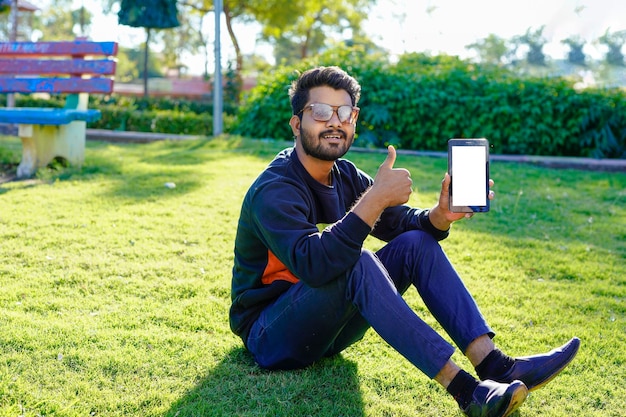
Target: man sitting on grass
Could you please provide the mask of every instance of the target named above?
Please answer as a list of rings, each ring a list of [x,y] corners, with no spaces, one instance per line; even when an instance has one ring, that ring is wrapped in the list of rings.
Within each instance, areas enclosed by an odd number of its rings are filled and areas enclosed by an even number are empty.
[[[361,339],[369,326],[421,371],[441,384],[455,399],[467,416],[507,416],[523,403],[529,391],[540,387],[557,375],[576,355],[580,342],[577,337],[546,354],[513,359],[496,348],[492,340],[495,335],[437,241],[447,237],[452,223],[466,216],[448,210],[449,174],[444,176],[438,203],[430,210],[406,206],[413,188],[408,170],[393,168],[397,152],[389,146],[387,156],[373,179],[343,157],[353,143],[361,88],[357,81],[338,67],[318,67],[306,71],[293,83],[289,92],[293,114],[290,121],[296,146],[281,151],[250,187],[243,202],[235,244],[230,325],[261,367],[269,369],[292,369],[305,367],[324,357],[334,355]],[[433,315],[474,366],[479,380],[455,364],[450,358],[455,348],[418,317],[401,296],[411,285],[415,287]],[[364,239],[370,234],[389,243],[375,253],[363,248]]]

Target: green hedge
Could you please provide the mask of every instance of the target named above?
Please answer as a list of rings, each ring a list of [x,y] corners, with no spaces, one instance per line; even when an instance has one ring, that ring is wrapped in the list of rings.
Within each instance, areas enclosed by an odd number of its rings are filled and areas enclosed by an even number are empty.
[[[198,114],[179,111],[155,110],[138,110],[108,105],[100,108],[102,115],[100,120],[88,124],[88,128],[127,131],[162,133],[189,135],[211,136],[213,131],[213,115],[209,113],[202,113]],[[234,116],[223,113],[223,130],[227,132],[233,129]]]
[[[100,108],[109,105],[113,105],[119,107],[130,108],[142,111],[158,111],[162,110],[198,114],[213,114],[213,102],[211,97],[204,97],[194,100],[172,97],[153,97],[149,96],[148,98],[114,94],[112,95],[90,95],[90,107]],[[232,100],[225,100],[223,104],[223,112],[229,115],[234,115],[237,109]]]
[[[138,110],[108,105],[100,108],[102,115],[100,120],[88,124],[88,128],[112,130],[177,134],[186,135],[212,136],[213,131],[213,113],[193,113],[180,111],[154,110]],[[233,129],[235,117],[223,112],[223,130],[227,132]]]
[[[406,149],[444,151],[449,137],[487,137],[494,146],[494,153],[615,158],[626,158],[626,95],[623,91],[592,89],[576,91],[573,81],[560,78],[522,78],[499,68],[475,65],[453,57],[432,57],[422,54],[407,54],[394,64],[388,63],[385,57],[353,49],[340,51],[331,51],[315,59],[300,63],[297,67],[283,68],[259,80],[259,84],[248,95],[241,106],[235,132],[247,136],[286,139],[292,135],[288,124],[291,113],[287,92],[290,82],[302,71],[314,65],[340,65],[359,80],[362,86],[361,112],[357,129],[358,141],[361,146],[379,147],[390,143]]]
[[[192,100],[179,98],[161,97],[149,97],[147,98],[114,94],[108,95],[91,94],[89,97],[89,108],[100,108],[108,106],[112,106],[141,111],[169,111],[199,114],[213,114],[213,105],[212,100],[204,98],[197,100]],[[16,94],[16,105],[20,107],[63,107],[65,102],[65,94],[51,94],[48,98],[44,98],[26,94]],[[233,104],[231,99],[223,104],[223,112],[230,115],[235,115],[237,109]],[[0,95],[0,105],[6,105],[6,94]]]
[[[185,113],[178,111],[158,111],[150,110],[140,111],[129,108],[107,105],[100,108],[102,115],[101,119],[95,122],[89,124],[89,128],[123,131],[152,132],[179,134],[188,134],[211,135],[213,119],[212,115],[206,114]]]
[[[212,104],[209,108],[205,104],[188,101],[156,99],[152,102],[150,100],[125,97],[105,97],[91,94],[89,107],[101,109],[102,115],[100,120],[88,124],[88,128],[124,131],[130,131],[210,136],[213,130]],[[53,95],[48,98],[39,98],[28,95],[16,95],[16,107],[63,107],[65,102],[65,95]],[[224,111],[223,118],[224,131],[232,130],[235,117]]]

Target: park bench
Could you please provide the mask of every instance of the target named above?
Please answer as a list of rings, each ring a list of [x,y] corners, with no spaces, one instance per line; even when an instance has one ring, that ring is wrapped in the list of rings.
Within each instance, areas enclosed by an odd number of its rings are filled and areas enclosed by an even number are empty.
[[[0,42],[0,94],[16,93],[21,94],[46,93],[66,95],[64,108],[0,108],[0,123],[18,125],[18,134],[22,142],[22,158],[17,170],[17,178],[24,178],[32,176],[38,168],[46,166],[56,157],[64,158],[69,164],[80,167],[84,161],[86,133],[86,123],[98,120],[101,116],[100,111],[96,109],[88,109],[88,94],[110,94],[113,90],[113,77],[116,66],[117,42],[98,42],[78,40],[61,42]]]

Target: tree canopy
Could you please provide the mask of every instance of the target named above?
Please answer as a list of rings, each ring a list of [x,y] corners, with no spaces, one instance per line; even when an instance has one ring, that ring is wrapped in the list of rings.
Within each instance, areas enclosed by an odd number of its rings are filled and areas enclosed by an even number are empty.
[[[121,0],[120,9],[118,13],[119,23],[124,25],[154,29],[174,28],[180,25],[177,15],[176,0]]]
[[[178,15],[176,4],[176,0],[121,0],[120,9],[118,13],[118,19],[120,24],[135,27],[144,27],[146,30],[146,40],[144,50],[144,69],[143,73],[144,85],[144,96],[148,96],[148,72],[149,50],[150,38],[152,29],[166,29],[179,26]]]
[[[232,68],[232,85],[240,84],[246,72],[257,74],[267,70],[272,60],[279,64],[289,65],[317,55],[331,48],[359,45],[372,52],[381,50],[368,36],[365,27],[369,13],[378,0],[318,0],[314,2],[306,0],[223,0],[224,31],[229,35],[234,52],[233,62],[223,62],[222,66]],[[101,2],[104,14],[117,15],[119,24],[146,28],[146,44],[133,46],[121,45],[129,52],[120,56],[118,68],[126,71],[124,79],[175,70],[181,75],[188,71],[198,72],[198,68],[191,68],[185,58],[192,55],[204,57],[204,68],[199,69],[206,78],[210,77],[209,65],[215,43],[214,34],[210,29],[215,17],[214,0],[96,0]],[[475,62],[518,68],[522,72],[548,74],[556,64],[542,51],[547,41],[543,28],[530,28],[523,34],[507,40],[491,33],[465,47],[476,52]],[[24,22],[20,39],[65,40],[81,36],[89,36],[91,20],[101,12],[76,6],[77,2],[70,0],[41,0],[39,12],[28,15],[29,20]],[[584,65],[587,71],[602,67],[605,72],[620,71],[625,65],[622,49],[626,39],[625,31],[611,33],[608,29],[604,35],[594,40],[580,38],[573,35],[560,42],[570,47],[566,58],[569,64]],[[241,47],[247,24],[258,28],[256,40],[272,47],[274,56],[261,55],[256,50],[246,55]],[[607,48],[602,60],[588,60],[583,50],[586,43]],[[8,13],[0,14],[0,36],[9,37]],[[147,48],[157,46],[162,47],[162,51],[147,58]],[[127,65],[121,62],[126,58],[139,60]],[[142,56],[132,51],[144,49],[144,59],[136,58]],[[400,9],[394,17],[400,20],[404,12]],[[132,65],[144,66],[143,70],[133,69]],[[158,60],[158,65],[150,65],[151,60]],[[518,55],[518,50],[526,56]]]
[[[621,50],[623,46],[626,41],[626,30],[615,32],[611,32],[608,28],[605,33],[598,39],[598,42],[607,46],[608,50],[606,54],[606,60],[609,64],[619,66],[625,66],[624,56]]]

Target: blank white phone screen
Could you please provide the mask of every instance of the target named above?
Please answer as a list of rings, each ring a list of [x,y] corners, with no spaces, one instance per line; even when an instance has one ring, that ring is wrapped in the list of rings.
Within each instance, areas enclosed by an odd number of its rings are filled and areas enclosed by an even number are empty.
[[[487,197],[486,192],[486,151],[484,147],[480,146],[452,146],[452,197],[454,206],[485,206]]]

